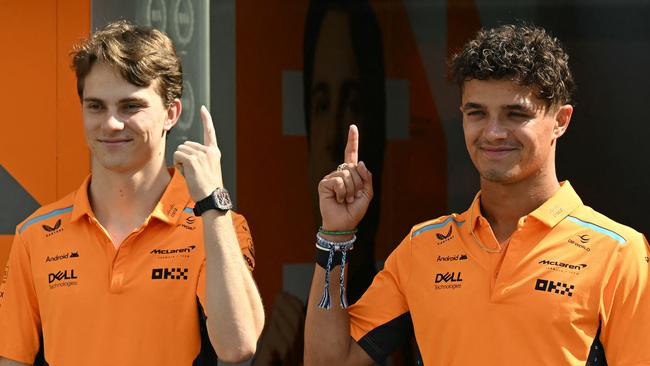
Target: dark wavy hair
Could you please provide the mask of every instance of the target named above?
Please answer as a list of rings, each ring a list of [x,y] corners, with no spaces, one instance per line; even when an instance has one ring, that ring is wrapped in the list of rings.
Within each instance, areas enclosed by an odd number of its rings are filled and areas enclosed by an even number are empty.
[[[526,25],[504,25],[494,28],[480,30],[473,39],[468,42],[461,51],[453,56],[450,61],[450,78],[456,82],[462,89],[464,82],[474,79],[482,80],[495,79],[510,79],[521,85],[534,87],[538,98],[546,101],[547,106],[573,104],[573,95],[575,91],[575,84],[568,63],[569,58],[558,39],[550,35],[542,28]]]
[[[169,106],[174,99],[181,97],[183,89],[182,67],[172,42],[167,35],[156,29],[134,25],[126,21],[122,20],[111,23],[96,32],[89,38],[76,45],[72,53],[72,68],[75,72],[77,80],[77,90],[79,97],[83,98],[84,82],[93,65],[97,62],[102,62],[116,69],[126,81],[134,85],[147,88],[153,81],[158,80],[157,92],[161,97],[165,106]]]

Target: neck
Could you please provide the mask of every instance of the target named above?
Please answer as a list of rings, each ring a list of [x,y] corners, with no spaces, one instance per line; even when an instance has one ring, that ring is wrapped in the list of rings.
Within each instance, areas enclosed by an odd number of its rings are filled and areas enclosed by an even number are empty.
[[[91,206],[96,217],[103,226],[110,232],[112,227],[116,227],[127,230],[134,230],[142,224],[155,208],[171,178],[163,160],[156,164],[150,164],[137,171],[118,172],[105,169],[95,161],[93,161],[92,178],[89,189],[89,197]]]
[[[501,183],[488,181],[481,177],[481,210],[484,217],[488,220],[497,239],[500,243],[508,240],[517,227],[519,220],[539,207],[556,193],[560,186],[554,171],[549,174],[541,173],[529,180],[513,183]]]

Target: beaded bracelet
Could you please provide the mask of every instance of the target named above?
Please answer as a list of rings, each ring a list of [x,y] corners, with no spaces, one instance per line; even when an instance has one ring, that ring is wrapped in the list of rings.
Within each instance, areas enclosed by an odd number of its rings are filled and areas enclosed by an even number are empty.
[[[352,239],[342,242],[335,242],[324,239],[319,232],[316,236],[317,241],[316,244],[318,251],[327,251],[329,255],[327,257],[327,262],[324,268],[326,272],[325,276],[324,293],[318,305],[319,308],[330,309],[331,307],[331,303],[329,291],[329,275],[333,266],[333,261],[336,254],[340,254],[340,299],[340,304],[342,309],[346,309],[348,306],[344,282],[345,270],[345,266],[347,258],[347,252],[354,248],[354,243],[356,240],[356,235],[353,235]],[[317,262],[322,268],[324,264],[320,262],[325,258],[317,254]]]
[[[357,228],[351,229],[352,230],[340,231],[334,231],[324,230],[322,226],[320,226],[318,230],[318,233],[323,234],[336,236],[339,235],[345,235],[356,234],[358,230]]]

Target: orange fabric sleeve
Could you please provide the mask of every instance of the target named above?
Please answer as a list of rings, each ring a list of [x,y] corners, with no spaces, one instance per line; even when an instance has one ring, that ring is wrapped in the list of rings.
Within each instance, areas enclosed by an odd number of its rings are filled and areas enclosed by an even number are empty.
[[[31,262],[28,247],[20,235],[16,233],[7,264],[5,269],[0,287],[0,356],[17,361],[32,364],[40,347],[41,322],[38,302],[35,291],[31,269]]]
[[[601,337],[608,364],[615,365],[650,365],[650,289],[649,266],[650,252],[646,238],[638,237],[619,247],[614,260],[614,269],[611,276],[605,285],[601,307]]]
[[[410,234],[390,255],[387,259],[384,267],[375,277],[371,285],[359,300],[349,308],[350,324],[350,334],[357,342],[362,338],[375,329],[394,320],[409,311],[404,292],[410,274],[411,254]]]

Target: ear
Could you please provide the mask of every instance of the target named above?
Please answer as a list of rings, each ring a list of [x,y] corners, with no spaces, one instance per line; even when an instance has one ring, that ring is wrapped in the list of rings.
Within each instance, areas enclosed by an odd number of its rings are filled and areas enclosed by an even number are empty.
[[[562,136],[566,131],[570,123],[573,111],[573,106],[569,104],[566,104],[559,107],[555,115],[555,124],[553,132],[554,138],[556,139]]]
[[[165,132],[169,132],[176,123],[177,123],[182,111],[182,104],[180,98],[175,98],[170,104],[167,108],[167,117],[163,127]]]

